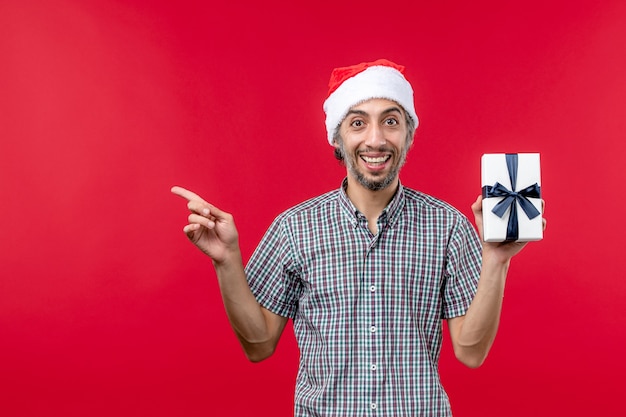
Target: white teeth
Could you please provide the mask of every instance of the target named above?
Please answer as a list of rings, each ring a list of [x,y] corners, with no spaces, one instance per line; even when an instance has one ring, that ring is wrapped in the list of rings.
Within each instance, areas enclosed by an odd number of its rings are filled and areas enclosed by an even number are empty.
[[[385,162],[388,158],[389,157],[378,157],[374,158],[370,157],[362,156],[362,159],[368,163],[381,163]]]

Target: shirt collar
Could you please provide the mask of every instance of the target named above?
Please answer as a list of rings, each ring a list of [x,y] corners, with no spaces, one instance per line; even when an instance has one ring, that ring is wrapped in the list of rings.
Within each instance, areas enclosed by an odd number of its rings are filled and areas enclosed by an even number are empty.
[[[400,217],[400,215],[405,203],[405,195],[404,188],[401,182],[399,182],[398,189],[387,206],[386,206],[380,216],[382,219],[386,218],[386,220],[391,227],[395,226]],[[339,204],[341,209],[348,218],[353,226],[356,227],[359,223],[359,219],[363,217],[363,214],[358,211],[349,198],[346,193],[347,185],[347,176],[342,182],[339,192]]]

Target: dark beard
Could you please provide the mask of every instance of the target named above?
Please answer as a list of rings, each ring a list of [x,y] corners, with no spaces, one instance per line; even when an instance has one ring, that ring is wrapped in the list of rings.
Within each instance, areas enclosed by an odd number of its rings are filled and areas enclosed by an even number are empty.
[[[352,160],[348,159],[344,146],[343,141],[339,138],[338,142],[340,147],[335,149],[337,159],[341,160],[347,167],[349,171],[360,184],[365,188],[371,191],[377,191],[382,190],[390,186],[394,181],[398,175],[400,170],[406,161],[406,157],[408,152],[408,147],[404,147],[400,154],[400,158],[396,166],[383,178],[370,180],[362,173],[357,171],[355,167],[356,165],[352,163]]]
[[[352,164],[349,164],[349,170],[355,178],[362,186],[371,191],[377,191],[385,189],[393,183],[399,171],[400,165],[396,167],[385,177],[378,180],[370,180],[361,173],[357,171],[354,168]]]

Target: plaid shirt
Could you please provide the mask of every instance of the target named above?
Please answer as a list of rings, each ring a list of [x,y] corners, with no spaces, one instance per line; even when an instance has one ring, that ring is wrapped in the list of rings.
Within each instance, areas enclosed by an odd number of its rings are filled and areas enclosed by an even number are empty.
[[[304,202],[279,215],[271,225],[246,267],[250,287],[262,306],[279,315],[293,319],[294,330],[301,353],[295,396],[295,416],[389,416],[451,416],[450,403],[439,379],[438,364],[442,340],[442,319],[464,315],[475,294],[481,266],[481,247],[474,229],[465,216],[446,203],[401,185],[392,200],[378,219],[378,232],[375,236],[368,230],[366,218],[358,212],[345,194],[345,181],[341,188]]]

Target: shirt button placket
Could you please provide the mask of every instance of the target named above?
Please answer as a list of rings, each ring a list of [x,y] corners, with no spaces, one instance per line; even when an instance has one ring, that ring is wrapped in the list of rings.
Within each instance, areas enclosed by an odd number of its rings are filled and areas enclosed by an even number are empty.
[[[371,303],[374,313],[377,312],[376,308],[377,302],[376,298],[377,294],[377,287],[373,282],[369,287],[371,298]],[[371,380],[376,382],[377,378],[376,371],[378,367],[375,362],[377,358],[375,354],[377,350],[375,347],[372,356],[373,362],[370,364]],[[375,338],[376,338],[378,329],[376,325],[372,324],[370,327],[370,332],[372,336],[373,340],[372,339],[373,347],[377,345]],[[370,406],[370,412],[376,412],[378,408],[378,405],[375,401],[375,397],[373,397]],[[374,386],[378,386],[378,383],[374,383]]]
[[[380,351],[380,323],[378,322],[381,318],[379,309],[380,305],[378,282],[380,271],[377,249],[377,243],[381,232],[370,241],[369,249],[367,251],[366,261],[368,265],[367,270],[369,270],[369,285],[366,286],[366,291],[370,292],[370,297],[363,298],[368,304],[369,315],[371,320],[369,327],[370,339],[370,362],[368,367],[370,386],[370,393],[369,410],[371,414],[380,414],[380,405],[378,400],[380,395],[380,377],[378,364]],[[379,223],[379,230],[383,229]]]

